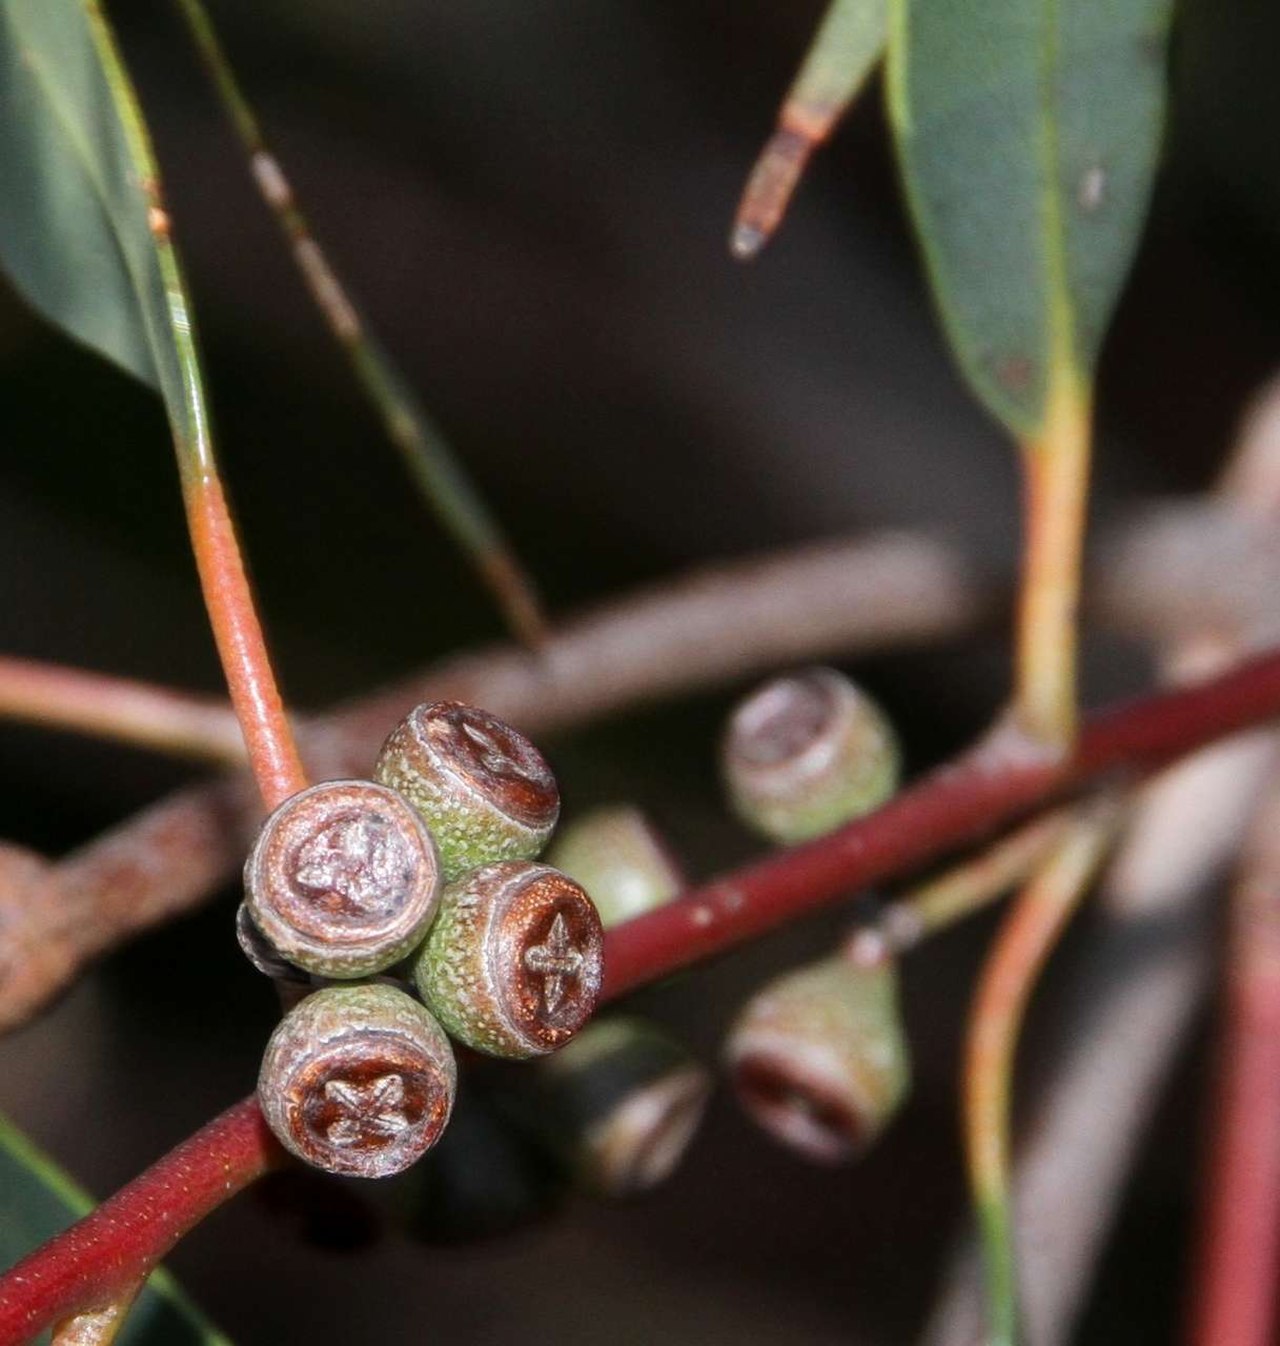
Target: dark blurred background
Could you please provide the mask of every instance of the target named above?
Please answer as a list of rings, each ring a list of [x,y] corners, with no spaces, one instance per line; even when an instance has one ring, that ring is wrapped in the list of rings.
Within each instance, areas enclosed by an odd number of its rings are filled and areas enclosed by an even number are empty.
[[[779,238],[752,267],[732,263],[724,241],[741,184],[822,9],[817,1],[616,0],[612,2],[209,0],[237,68],[338,267],[475,474],[558,612],[699,562],[887,524],[946,531],[998,569],[1016,555],[1014,458],[964,392],[942,348],[902,214],[876,86],[820,159]],[[912,955],[904,982],[917,1071],[913,1100],[889,1136],[862,1164],[834,1173],[808,1168],[758,1134],[722,1095],[677,1180],[634,1207],[574,1203],[545,1226],[445,1252],[389,1235],[373,1250],[344,1255],[308,1246],[282,1204],[245,1196],[185,1241],[171,1263],[197,1300],[238,1341],[616,1342],[906,1342],[917,1328],[964,1198],[956,1137],[956,1036],[988,922],[978,921]],[[500,631],[484,594],[420,508],[298,280],[171,10],[159,0],[111,4],[146,101],[197,306],[225,462],[289,698],[314,708]],[[1147,237],[1103,362],[1096,515],[1104,525],[1149,496],[1196,491],[1212,479],[1244,401],[1280,354],[1278,9],[1262,0],[1192,0],[1179,17],[1167,162]],[[194,579],[160,407],[149,394],[46,327],[0,293],[0,649],[215,690],[220,679]],[[230,892],[216,905],[113,956],[46,1017],[0,1044],[0,1104],[93,1190],[103,1194],[251,1086],[275,1012],[270,990],[237,953]],[[570,809],[627,798],[650,809],[698,875],[732,864],[755,848],[724,816],[713,755],[729,692],[622,719],[548,744]],[[1131,1343],[1168,1341],[1179,1302],[1205,1059],[1188,1051],[1128,1196],[1080,1339]],[[123,817],[191,772],[123,749],[0,726],[0,833],[56,855]],[[864,661],[853,669],[891,709],[917,770],[951,751],[985,724],[1005,692],[1006,632],[995,631],[960,648]],[[764,974],[829,946],[837,914],[641,998],[713,1059],[727,1019]],[[1114,634],[1090,633],[1086,694],[1098,700],[1149,676],[1143,652]],[[1061,981],[1088,951],[1079,934],[1054,970]]]

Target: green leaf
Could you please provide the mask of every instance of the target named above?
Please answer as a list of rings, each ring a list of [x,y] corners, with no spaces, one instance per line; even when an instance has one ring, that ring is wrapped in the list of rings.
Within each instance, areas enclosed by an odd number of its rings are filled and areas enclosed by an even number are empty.
[[[212,469],[213,454],[191,315],[160,194],[159,178],[135,94],[97,0],[0,0],[0,171],[6,188],[0,195],[0,261],[22,293],[53,322],[162,392],[185,478]]]
[[[158,382],[142,311],[142,292],[155,289],[158,277],[147,219],[147,204],[131,171],[129,150],[84,14],[76,0],[2,0],[0,7],[0,172],[7,187],[0,195],[0,260],[21,293],[52,322],[150,384]]]
[[[60,1169],[10,1123],[0,1115],[0,1266],[7,1267],[93,1208],[93,1201]],[[232,1346],[194,1307],[162,1268],[154,1272],[133,1307],[117,1341],[118,1346]]]
[[[857,94],[883,53],[886,40],[886,0],[831,0],[798,74],[787,98],[834,122]]]
[[[1026,438],[1043,429],[1054,382],[1067,376],[1086,386],[1137,241],[1149,197],[1163,118],[1165,46],[1172,0],[892,0],[888,56],[890,109],[912,213],[949,340],[979,399],[1017,436]]]

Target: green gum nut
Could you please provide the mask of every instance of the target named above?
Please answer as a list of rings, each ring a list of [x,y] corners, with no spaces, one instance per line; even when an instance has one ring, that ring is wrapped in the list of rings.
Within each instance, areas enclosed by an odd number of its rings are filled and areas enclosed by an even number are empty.
[[[532,862],[503,862],[473,870],[444,889],[437,918],[413,965],[414,981],[424,1001],[454,1037],[478,1051],[498,1057],[521,1058],[542,1055],[560,1048],[589,1020],[599,994],[603,968],[603,931],[597,911],[583,888],[558,870]]]
[[[790,844],[813,838],[878,808],[896,792],[900,774],[900,756],[893,728],[877,705],[843,674],[828,668],[812,668],[770,681],[739,704],[732,714],[722,748],[723,775],[734,811],[747,825],[773,841]]]
[[[563,1171],[539,1143],[504,1118],[472,1068],[461,1081],[451,1122],[438,1143],[391,1193],[397,1222],[412,1241],[429,1245],[451,1245],[498,1236],[532,1224],[557,1209],[568,1189]]]
[[[685,885],[683,874],[659,836],[639,809],[626,805],[597,808],[561,828],[546,859],[585,888],[595,904],[606,930],[661,906],[676,897]]]
[[[374,769],[375,780],[402,793],[420,813],[435,838],[446,882],[483,865],[504,860],[531,859],[541,853],[558,820],[560,800],[556,782],[547,762],[527,738],[483,709],[448,701],[418,705],[387,738]]]
[[[898,1110],[909,1085],[909,1059],[897,1002],[896,974],[889,960],[866,966],[841,953],[787,974],[768,984],[748,1002],[732,1028],[725,1047],[725,1060],[738,1098],[749,1114],[778,1140],[813,1161],[832,1165],[854,1158],[873,1142]]]
[[[669,1177],[683,1158],[701,1122],[711,1090],[710,1073],[678,1042],[640,1018],[616,1017],[591,1023],[563,1049],[538,1065],[530,1110],[546,1143],[568,1167],[577,1185],[601,1197],[626,1198],[646,1192]]]
[[[577,1185],[601,1197],[624,1198],[642,1193],[666,1179],[682,1160],[702,1119],[711,1088],[710,1074],[683,1045],[641,1018],[615,1017],[590,1023],[568,1046],[537,1065],[525,1109],[545,1142],[569,1169]],[[561,830],[550,857],[591,894],[606,930],[662,906],[681,892],[685,879],[663,842],[638,809],[625,805],[597,809]]]

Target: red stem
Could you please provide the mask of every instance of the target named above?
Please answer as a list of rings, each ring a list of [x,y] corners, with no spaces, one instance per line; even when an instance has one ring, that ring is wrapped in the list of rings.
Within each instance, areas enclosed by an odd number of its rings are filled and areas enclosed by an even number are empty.
[[[1214,1135],[1189,1340],[1197,1346],[1268,1346],[1276,1340],[1276,1318],[1280,1288],[1280,844],[1276,840],[1280,811],[1280,799],[1263,813],[1259,853],[1246,861],[1239,891],[1235,895],[1227,974],[1224,1056],[1217,1091]]]
[[[0,1344],[18,1346],[56,1320],[110,1303],[120,1290],[146,1276],[177,1241],[212,1210],[281,1161],[284,1155],[262,1120],[255,1097],[247,1098],[218,1116],[78,1222],[21,1260],[0,1281]]]
[[[1013,753],[997,740],[929,776],[876,813],[813,843],[784,852],[692,891],[665,907],[608,932],[604,998],[613,998],[745,940],[866,884],[905,871],[996,828],[1053,797],[1124,769],[1147,771],[1228,733],[1280,715],[1280,655],[1277,650],[1198,687],[1161,694],[1104,712],[1089,723],[1072,758],[1057,766]],[[52,1321],[106,1300],[153,1267],[179,1237],[224,1200],[265,1171],[278,1157],[251,1096],[205,1127],[72,1228],[53,1238],[0,1278],[0,1346],[16,1346]]]
[[[874,813],[810,843],[782,851],[699,888],[609,933],[604,995],[613,998],[768,931],[844,895],[902,873],[976,840],[1057,796],[1113,773],[1149,770],[1225,734],[1280,714],[1280,652],[1272,652],[1212,681],[1108,709],[1088,722],[1071,757],[1057,764],[1009,746],[1013,741],[1001,735],[930,775]]]
[[[204,476],[186,486],[189,527],[208,614],[238,720],[243,732],[249,760],[268,810],[308,785],[273,673],[225,495],[216,477]]]

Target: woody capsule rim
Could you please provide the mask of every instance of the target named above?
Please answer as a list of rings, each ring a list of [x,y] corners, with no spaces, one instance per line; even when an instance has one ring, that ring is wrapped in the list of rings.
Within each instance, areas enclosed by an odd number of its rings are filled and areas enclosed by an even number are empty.
[[[449,1122],[456,1094],[457,1066],[448,1038],[428,1010],[403,991],[384,984],[360,983],[322,988],[301,1001],[281,1021],[268,1042],[260,1070],[257,1095],[266,1122],[285,1148],[308,1164],[329,1173],[366,1178],[388,1177],[411,1166],[435,1144]]]
[[[479,867],[448,886],[442,896],[440,912],[414,965],[414,979],[423,999],[452,1035],[478,1051],[500,1057],[523,1058],[547,1054],[569,1041],[594,1013],[603,978],[603,928],[597,910],[583,887],[553,867],[528,861],[507,861]]]
[[[337,780],[316,784],[286,799],[265,821],[245,866],[246,906],[254,924],[273,948],[289,962],[312,973],[341,979],[368,976],[402,960],[420,943],[436,913],[441,885],[440,861],[431,832],[409,801],[391,787],[365,780]]]

